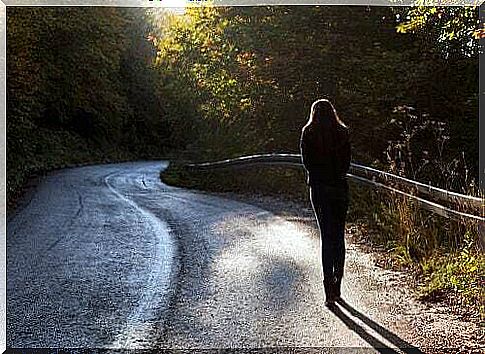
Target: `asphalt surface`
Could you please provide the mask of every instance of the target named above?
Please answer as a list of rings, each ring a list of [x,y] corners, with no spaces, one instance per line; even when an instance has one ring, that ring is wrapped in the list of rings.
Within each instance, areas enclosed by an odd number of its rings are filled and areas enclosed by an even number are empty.
[[[158,172],[167,164],[163,162],[141,162],[67,169],[44,177],[26,206],[14,214],[7,224],[7,346],[13,347],[164,348],[293,348],[366,347],[371,352],[382,352],[382,348],[412,347],[423,343],[416,325],[417,307],[401,288],[399,275],[375,267],[371,258],[348,243],[346,270],[342,293],[346,303],[331,311],[324,306],[318,235],[313,224],[290,220],[255,205],[199,192],[194,192],[161,184]]]

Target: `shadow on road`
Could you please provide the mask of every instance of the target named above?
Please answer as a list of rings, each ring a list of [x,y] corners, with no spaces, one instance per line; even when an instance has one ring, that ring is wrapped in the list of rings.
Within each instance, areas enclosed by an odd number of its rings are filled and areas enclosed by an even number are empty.
[[[337,303],[343,308],[348,311],[351,315],[359,319],[387,340],[397,347],[400,351],[397,351],[388,346],[378,339],[369,333],[361,326],[348,316],[336,305],[332,306],[330,309],[346,326],[357,334],[379,352],[382,353],[397,353],[402,352],[410,354],[422,354],[422,351],[399,337],[395,334],[391,332],[352,307],[342,299]]]

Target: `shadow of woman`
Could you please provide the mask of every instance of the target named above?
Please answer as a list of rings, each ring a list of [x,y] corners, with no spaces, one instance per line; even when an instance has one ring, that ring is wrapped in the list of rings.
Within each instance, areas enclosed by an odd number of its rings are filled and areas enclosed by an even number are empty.
[[[337,305],[330,307],[330,309],[346,326],[357,334],[380,353],[398,353],[402,352],[410,354],[422,354],[422,351],[399,337],[353,308],[343,300],[339,300],[338,304],[348,311],[351,315],[359,319],[399,349],[399,352],[390,347],[369,333],[361,326],[344,313]]]

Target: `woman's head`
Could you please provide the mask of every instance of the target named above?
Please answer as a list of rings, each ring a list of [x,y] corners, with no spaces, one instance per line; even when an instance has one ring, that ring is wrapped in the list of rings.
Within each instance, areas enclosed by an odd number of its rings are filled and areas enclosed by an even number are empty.
[[[319,124],[327,126],[336,126],[340,125],[344,127],[346,125],[342,123],[338,117],[334,107],[329,100],[325,99],[319,99],[314,102],[311,107],[310,114],[310,122],[312,123]]]

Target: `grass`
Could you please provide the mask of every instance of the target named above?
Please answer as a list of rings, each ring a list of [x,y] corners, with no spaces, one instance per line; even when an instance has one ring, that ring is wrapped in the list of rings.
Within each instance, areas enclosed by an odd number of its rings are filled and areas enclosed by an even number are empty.
[[[390,193],[378,194],[374,190],[356,186],[353,191],[354,195],[352,209],[354,218],[365,220],[367,227],[374,232],[367,232],[367,240],[382,246],[392,254],[393,262],[387,263],[410,269],[418,277],[416,283],[421,299],[431,301],[444,301],[450,305],[459,307],[461,311],[480,316],[481,320],[485,320],[484,294],[485,268],[485,257],[480,245],[480,238],[477,223],[465,223],[443,218],[421,208],[416,204],[400,196]]]
[[[485,258],[481,248],[476,224],[462,224],[434,215],[401,196],[388,193],[379,193],[372,188],[350,182],[351,200],[348,215],[348,221],[357,221],[365,226],[364,238],[368,243],[382,248],[392,257],[392,261],[385,263],[411,271],[417,278],[416,286],[421,298],[427,301],[444,301],[451,305],[457,305],[461,312],[465,312],[480,316],[481,320],[485,320],[484,295],[483,291],[485,278]],[[283,167],[252,167],[236,170],[195,171],[184,168],[182,163],[174,163],[161,173],[162,180],[167,184],[216,192],[257,193],[269,195],[284,195],[296,201],[307,201],[308,197],[303,170]]]
[[[485,278],[484,274],[485,264],[485,258],[482,252],[476,249],[474,237],[470,232],[465,233],[465,243],[461,250],[457,250],[447,253],[436,253],[429,257],[423,260],[419,263],[421,274],[424,281],[420,288],[421,292],[423,298],[429,300],[443,300],[449,295],[456,295],[450,299],[452,305],[458,305],[462,308],[466,308],[472,312],[478,312],[483,322],[485,319],[485,310],[484,295]]]

